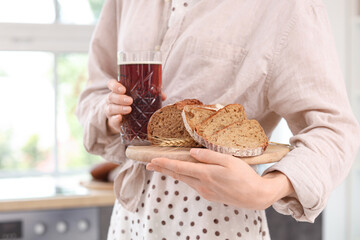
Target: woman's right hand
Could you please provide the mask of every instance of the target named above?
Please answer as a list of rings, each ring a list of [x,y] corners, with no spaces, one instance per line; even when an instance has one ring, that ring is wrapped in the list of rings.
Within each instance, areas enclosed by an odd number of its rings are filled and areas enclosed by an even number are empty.
[[[108,81],[107,86],[111,92],[107,96],[106,107],[105,111],[107,119],[107,125],[108,133],[114,135],[120,133],[120,124],[122,120],[122,116],[130,113],[132,109],[131,109],[130,105],[133,103],[133,99],[125,94],[127,89],[120,83],[116,79],[112,79]]]

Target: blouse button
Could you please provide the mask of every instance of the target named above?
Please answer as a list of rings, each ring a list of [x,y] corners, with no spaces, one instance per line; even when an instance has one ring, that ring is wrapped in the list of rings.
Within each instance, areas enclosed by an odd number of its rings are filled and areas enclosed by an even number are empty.
[[[157,51],[161,50],[160,49],[160,45],[156,45],[154,49]]]

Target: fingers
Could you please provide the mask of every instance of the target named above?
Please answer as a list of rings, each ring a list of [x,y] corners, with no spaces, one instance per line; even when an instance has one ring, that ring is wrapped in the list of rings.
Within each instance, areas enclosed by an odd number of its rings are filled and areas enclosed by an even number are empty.
[[[132,109],[130,106],[124,106],[112,104],[108,104],[105,110],[105,113],[108,118],[109,118],[115,115],[126,115],[130,113]]]
[[[122,115],[126,115],[130,113],[133,109],[129,106],[133,103],[133,99],[130,97],[125,95],[126,91],[125,87],[114,79],[112,79],[107,82],[107,86],[111,91],[108,95],[106,101],[105,114],[108,120],[107,123],[109,129],[111,133],[118,133],[120,130],[120,124],[122,120]]]
[[[215,164],[223,166],[228,166],[230,159],[230,158],[234,158],[232,156],[209,150],[207,149],[194,148],[190,150],[190,155],[199,161],[204,163]]]
[[[112,79],[107,82],[107,86],[113,93],[122,94],[122,95],[125,94],[126,90],[126,88],[120,83],[116,80],[114,79]]]
[[[149,166],[157,166],[163,169],[166,169],[177,174],[184,175],[195,178],[199,178],[203,175],[204,171],[203,167],[199,165],[204,165],[202,164],[194,163],[165,158],[156,158],[151,161],[151,165]]]
[[[110,104],[124,105],[129,106],[133,103],[133,99],[132,98],[128,96],[115,93],[111,92],[108,96],[107,102]]]

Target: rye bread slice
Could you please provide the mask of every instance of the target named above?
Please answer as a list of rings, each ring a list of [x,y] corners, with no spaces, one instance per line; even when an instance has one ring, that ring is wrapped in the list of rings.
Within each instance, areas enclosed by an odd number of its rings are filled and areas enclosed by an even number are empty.
[[[171,139],[177,140],[183,140],[181,146],[186,147],[195,147],[199,145],[194,141],[185,128],[184,123],[182,119],[181,113],[183,109],[186,105],[202,105],[201,101],[194,99],[186,99],[171,105],[166,106],[156,111],[152,116],[149,121],[147,131],[149,141],[154,145],[159,145],[166,140],[168,144],[167,143],[167,147],[173,141],[168,141]],[[175,141],[174,141],[174,146],[177,146]]]
[[[212,150],[224,153],[242,157],[249,156],[256,156],[261,154],[265,151],[268,144],[268,140],[266,135],[263,129],[259,123],[255,120],[242,120],[234,123],[224,128],[212,135],[206,138],[207,139],[203,138],[203,143],[204,141],[206,147]]]
[[[200,124],[211,116],[216,113],[217,109],[214,105],[188,105],[186,106],[185,106],[182,112],[182,118],[186,129],[190,135],[190,136],[194,137],[194,135],[195,127]]]
[[[246,115],[243,106],[239,104],[229,104],[222,108],[214,114],[195,127],[194,135],[194,139],[201,144],[204,145],[203,139],[206,139],[220,130],[236,122],[242,121],[246,119]]]

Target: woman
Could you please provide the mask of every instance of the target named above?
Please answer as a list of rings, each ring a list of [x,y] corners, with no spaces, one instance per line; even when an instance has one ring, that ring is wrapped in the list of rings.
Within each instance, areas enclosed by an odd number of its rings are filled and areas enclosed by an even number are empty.
[[[271,205],[280,213],[291,215],[298,221],[313,222],[324,208],[331,191],[347,176],[359,144],[359,126],[351,111],[336,55],[325,9],[320,0],[237,1],[193,0],[188,1],[166,0],[147,1],[107,0],[91,43],[89,68],[90,72],[88,85],[80,99],[77,113],[84,128],[84,144],[88,151],[120,164],[121,170],[115,181],[115,192],[117,196],[107,239],[270,239],[264,209]],[[152,50],[160,48],[163,56],[163,90],[167,95],[164,105],[186,98],[196,98],[206,103],[239,103],[243,105],[249,119],[257,119],[269,136],[283,116],[294,135],[289,142],[296,148],[285,157],[259,177],[248,165],[229,156],[207,150],[192,150],[190,154],[204,164],[185,163],[167,159],[154,159],[147,167],[124,157],[125,146],[120,144],[119,127],[123,115],[130,113],[133,100],[125,95],[125,88],[115,80],[117,76],[116,50]]]

